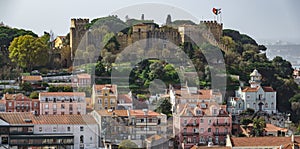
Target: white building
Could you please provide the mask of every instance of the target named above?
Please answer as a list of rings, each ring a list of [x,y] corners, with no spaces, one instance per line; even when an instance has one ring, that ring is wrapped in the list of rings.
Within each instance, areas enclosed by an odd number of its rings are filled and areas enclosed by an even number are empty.
[[[99,129],[97,123],[94,118],[90,115],[34,115],[30,113],[0,113],[0,120],[6,122],[5,126],[0,125],[1,130],[7,128],[8,133],[1,138],[9,138],[8,145],[13,148],[17,145],[19,147],[25,146],[29,148],[33,147],[50,148],[54,148],[60,146],[64,146],[65,148],[80,149],[93,149],[98,148],[98,139]]]
[[[59,114],[57,115],[72,114],[86,114],[86,102],[85,97],[86,97],[84,92],[42,92],[39,94],[40,106],[40,114],[45,115],[49,114],[54,115]]]
[[[241,87],[237,90],[235,94],[236,94],[235,97],[231,97],[228,102],[227,110],[231,113],[234,114],[238,114],[248,108],[254,109],[256,111],[254,112],[260,111],[264,111],[270,114],[275,113],[276,111],[276,92],[272,87],[266,86],[261,86],[261,81],[262,77],[260,73],[255,69],[250,75],[250,77],[251,77],[249,81],[250,87]]]

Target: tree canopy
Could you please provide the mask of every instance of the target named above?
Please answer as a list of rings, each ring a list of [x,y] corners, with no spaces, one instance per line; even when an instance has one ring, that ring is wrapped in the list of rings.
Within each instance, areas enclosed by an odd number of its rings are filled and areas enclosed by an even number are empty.
[[[27,71],[31,71],[35,66],[44,66],[48,61],[48,51],[47,42],[45,38],[46,37],[37,38],[33,36],[29,35],[23,35],[25,36],[20,36],[14,39],[9,47],[9,58],[19,66],[25,70]]]
[[[129,140],[123,140],[119,145],[119,147],[117,148],[122,149],[135,149],[139,147],[133,142]]]

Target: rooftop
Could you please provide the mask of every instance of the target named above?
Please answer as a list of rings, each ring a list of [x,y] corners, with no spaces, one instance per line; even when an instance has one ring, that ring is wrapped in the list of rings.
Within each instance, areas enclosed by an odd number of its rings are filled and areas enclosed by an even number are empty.
[[[42,76],[38,75],[40,76],[22,76],[22,80],[25,81],[42,81]]]
[[[40,96],[85,96],[85,92],[42,92],[41,91]]]
[[[263,146],[270,146],[268,147],[275,146],[279,146],[291,143],[291,137],[231,137],[231,142],[233,147],[245,147],[250,146],[248,147]],[[300,138],[299,136],[295,136],[295,142],[299,143],[300,142]]]
[[[61,124],[78,125],[93,124],[97,124],[93,117],[90,115],[37,115],[39,116],[34,115],[31,113],[0,113],[0,119],[10,124],[28,124],[26,125],[35,124]]]

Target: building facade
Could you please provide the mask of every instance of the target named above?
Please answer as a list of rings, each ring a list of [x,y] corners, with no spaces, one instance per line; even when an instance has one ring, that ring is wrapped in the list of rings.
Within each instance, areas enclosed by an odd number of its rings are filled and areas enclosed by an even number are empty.
[[[248,87],[240,87],[236,92],[236,93],[235,97],[231,97],[227,103],[228,103],[228,111],[233,114],[238,114],[247,109],[248,108],[254,109],[256,111],[254,112],[263,111],[272,114],[277,112],[276,105],[276,92],[272,87],[268,86],[261,86],[261,82],[262,76],[256,69],[250,74],[250,78],[249,82],[250,86]]]
[[[110,110],[103,110],[93,111],[92,114],[99,125],[101,134],[102,142],[102,147],[108,148],[113,145],[117,145],[123,141],[128,139],[135,143],[140,147],[146,147],[146,138],[147,138],[156,134],[166,138],[167,124],[167,119],[166,115],[157,113],[156,112],[144,109],[145,110],[114,110],[108,109]]]
[[[10,148],[52,148],[63,149],[61,148],[70,149],[82,149],[86,148],[91,149],[98,148],[98,126],[96,122],[91,115],[41,115],[37,116],[30,113],[0,113],[0,146],[4,146]]]
[[[190,103],[178,105],[175,113],[173,113],[173,129],[175,137],[175,144],[180,148],[190,148],[195,145],[202,144],[202,145],[213,144],[226,144],[226,135],[231,133],[232,123],[232,119],[230,115],[226,111],[226,105],[220,105],[214,102],[201,102],[199,103]]]
[[[35,114],[39,114],[40,112],[40,103],[38,99],[32,99],[20,93],[21,94],[4,94],[3,98],[2,99],[3,101],[1,102],[5,103],[5,112],[31,112]]]
[[[118,96],[117,87],[116,85],[106,84],[104,85],[93,85],[92,92],[92,99],[93,105],[95,110],[112,109],[114,110],[117,109],[118,101],[117,103]]]
[[[86,104],[85,97],[86,97],[84,92],[42,92],[39,94],[40,108],[40,114],[45,115],[58,115],[71,114],[69,115],[76,114],[86,114]]]

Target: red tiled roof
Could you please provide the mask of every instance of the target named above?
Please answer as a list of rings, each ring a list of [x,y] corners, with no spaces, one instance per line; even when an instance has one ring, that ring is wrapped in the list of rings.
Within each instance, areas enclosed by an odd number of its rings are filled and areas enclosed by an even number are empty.
[[[85,92],[42,92],[41,91],[40,96],[85,96]]]
[[[130,96],[126,94],[121,94],[119,95],[118,96],[118,101],[123,100],[124,100],[124,103],[132,103],[132,98],[128,97]]]
[[[102,116],[113,116],[113,115],[126,117],[127,115],[128,117],[128,110],[110,110],[112,111],[106,110],[98,110],[97,113]]]
[[[287,144],[291,142],[291,138],[289,137],[232,137],[231,140],[233,147],[243,147],[250,146],[248,147],[263,146],[279,146]],[[295,139],[296,141],[296,136]]]
[[[245,87],[242,91],[243,92],[257,92],[258,91],[260,87],[259,86],[254,88],[249,87]],[[272,87],[268,86],[269,87],[262,87],[262,89],[266,92],[275,92],[275,91]]]
[[[40,115],[36,116],[30,113],[0,113],[0,119],[2,119],[8,123],[13,124],[71,124],[69,125],[76,124],[74,125],[79,124],[77,125],[83,124],[81,125],[88,124],[97,124],[97,123],[94,118],[90,115]],[[25,122],[25,119],[31,120],[31,122]]]
[[[131,116],[145,116],[145,112],[142,110],[129,110]],[[159,116],[160,114],[156,112],[149,110],[148,111],[147,116]]]
[[[213,97],[212,92],[212,90],[198,90],[196,94],[190,93],[189,94],[187,90],[175,90],[176,97],[177,95],[179,98],[180,100],[180,98],[185,99],[189,98],[202,100],[205,99],[211,99]]]
[[[117,89],[117,85],[105,84],[101,84],[103,85],[94,85],[94,90],[99,91],[100,91],[104,88],[106,87],[111,89],[110,90],[114,93],[116,93]]]
[[[3,99],[6,100],[21,100],[22,98],[23,96],[25,101],[26,99],[27,101],[32,99],[30,99],[30,98],[21,93],[17,93],[19,94],[4,94]]]
[[[263,90],[266,92],[275,92],[275,90],[271,87],[263,87]]]
[[[89,74],[85,74],[87,73],[83,74],[77,74],[77,78],[84,79],[91,79],[91,75]]]
[[[288,130],[287,129],[278,127],[272,124],[266,124],[266,127],[264,129],[265,131],[270,132],[284,131],[287,132]]]
[[[22,76],[22,80],[25,81],[42,81],[42,76]]]

